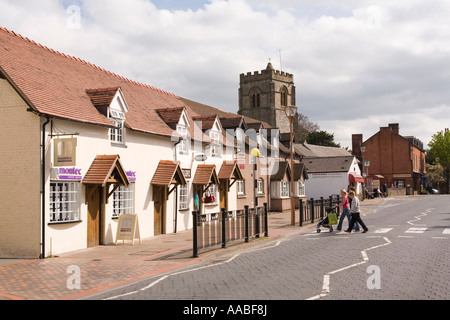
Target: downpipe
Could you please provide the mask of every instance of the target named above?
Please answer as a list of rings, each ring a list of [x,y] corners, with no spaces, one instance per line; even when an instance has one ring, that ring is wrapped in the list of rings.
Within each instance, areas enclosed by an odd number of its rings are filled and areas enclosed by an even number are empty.
[[[42,158],[41,171],[41,205],[42,203],[41,212],[42,229],[41,234],[41,253],[39,259],[45,259],[45,213],[46,203],[45,194],[46,196],[45,190],[45,186],[46,178],[45,180],[46,164],[45,148],[46,146],[46,126],[50,123],[50,118],[46,116],[46,120],[42,126],[42,140],[41,144],[42,152],[41,160]]]

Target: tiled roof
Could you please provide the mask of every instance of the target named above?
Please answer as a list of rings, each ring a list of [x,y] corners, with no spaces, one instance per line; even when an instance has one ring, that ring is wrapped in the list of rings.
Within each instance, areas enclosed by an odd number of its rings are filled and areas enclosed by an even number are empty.
[[[179,162],[169,161],[160,161],[160,162],[154,175],[151,182],[152,185],[170,186],[172,183],[185,185],[186,181],[181,169]]]
[[[243,179],[243,177],[239,167],[236,162],[232,163],[230,163],[224,162],[222,165],[218,175],[219,180],[220,179],[229,179],[227,180],[235,179],[239,180]]]
[[[306,158],[302,161],[305,163],[308,173],[315,173],[338,172],[349,172],[350,168],[353,163],[354,156],[350,155],[351,156],[333,157],[326,157]]]
[[[129,107],[129,111],[126,115],[126,124],[130,129],[142,132],[166,136],[171,136],[173,131],[156,113],[156,109],[179,107],[185,107],[184,103],[174,95],[151,86],[130,80],[75,57],[69,56],[45,47],[4,28],[0,28],[0,70],[36,112],[53,117],[100,125],[111,126],[112,122],[94,106],[94,103],[107,103],[107,94],[93,99],[88,95],[86,90],[97,88],[116,88],[120,87]]]
[[[342,148],[330,147],[321,146],[304,143],[300,144],[294,143],[295,152],[305,157],[331,157],[346,156],[350,156],[351,154],[350,152]]]
[[[202,185],[217,184],[218,186],[219,182],[218,177],[215,169],[216,169],[215,165],[198,165],[197,168],[194,178],[192,182],[194,184]]]
[[[130,182],[129,181],[125,171],[120,161],[120,155],[98,155],[94,160],[91,166],[85,176],[82,182],[85,184],[91,184],[105,186],[112,179],[119,181],[122,185],[128,186]]]

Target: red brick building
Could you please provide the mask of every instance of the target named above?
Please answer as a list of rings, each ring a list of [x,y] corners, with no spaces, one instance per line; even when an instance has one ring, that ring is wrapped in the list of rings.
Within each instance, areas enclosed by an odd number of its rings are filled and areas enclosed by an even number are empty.
[[[363,142],[363,134],[354,134],[352,137],[352,145],[353,153],[357,159],[361,161],[362,167],[362,171],[366,177],[366,185],[370,186],[369,178],[375,180],[375,186],[379,186],[381,191],[384,183],[388,186],[390,194],[413,194],[418,193],[421,189],[421,181],[424,177],[426,172],[425,157],[425,153],[422,142],[414,137],[408,136],[404,137],[399,134],[399,123],[389,124],[388,127],[381,127],[379,132],[375,134],[367,140]]]

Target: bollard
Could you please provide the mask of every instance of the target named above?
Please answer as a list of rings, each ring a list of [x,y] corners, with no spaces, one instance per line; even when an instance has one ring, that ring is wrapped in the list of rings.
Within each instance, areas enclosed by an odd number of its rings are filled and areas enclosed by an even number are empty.
[[[310,203],[311,209],[311,223],[314,223],[314,200],[312,197],[310,201],[312,202]]]
[[[222,214],[222,248],[226,248],[226,217],[227,215],[226,208],[222,208],[221,210]]]
[[[260,236],[260,216],[258,212],[258,208],[256,206],[255,208],[255,238],[259,238]]]
[[[245,212],[245,242],[248,243],[249,241],[249,206],[247,205],[244,206]]]
[[[322,221],[324,217],[324,198],[322,197],[320,197],[320,217]]]
[[[265,233],[265,237],[268,237],[269,236],[268,231],[268,204],[266,203],[264,203],[264,223]]]
[[[299,216],[300,220],[299,218],[300,222],[300,227],[304,226],[303,225],[304,214],[303,207],[303,199],[300,199],[300,206],[299,210],[300,218]]]
[[[198,216],[198,211],[194,211],[192,212],[193,216],[193,257],[196,258],[198,257],[198,243],[197,234]]]

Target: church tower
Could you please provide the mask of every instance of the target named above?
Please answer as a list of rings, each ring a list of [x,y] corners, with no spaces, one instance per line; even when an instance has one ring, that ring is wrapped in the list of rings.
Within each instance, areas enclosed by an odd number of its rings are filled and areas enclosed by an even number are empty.
[[[296,105],[295,96],[294,75],[283,72],[274,69],[270,61],[265,70],[240,75],[239,104],[239,109],[238,114],[269,123],[273,127],[279,128],[281,133],[289,132],[289,121],[284,110],[286,106],[292,105]]]

